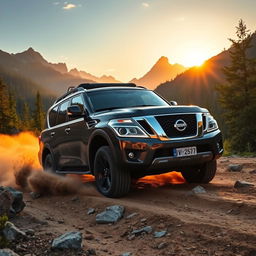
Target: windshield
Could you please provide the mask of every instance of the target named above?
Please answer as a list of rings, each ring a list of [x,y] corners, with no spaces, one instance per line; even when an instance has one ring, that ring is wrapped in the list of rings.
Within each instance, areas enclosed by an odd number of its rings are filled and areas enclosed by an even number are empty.
[[[144,90],[140,90],[122,89],[118,90],[91,91],[87,93],[91,104],[95,112],[99,111],[123,108],[139,107],[146,106],[168,106],[170,105],[152,91]]]

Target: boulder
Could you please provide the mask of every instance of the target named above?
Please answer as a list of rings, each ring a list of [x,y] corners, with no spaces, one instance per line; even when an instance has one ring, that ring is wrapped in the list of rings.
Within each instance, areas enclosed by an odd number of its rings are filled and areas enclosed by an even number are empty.
[[[11,207],[12,207],[13,199],[12,194],[9,192],[5,190],[0,190],[0,216],[6,215],[9,216]]]
[[[0,249],[0,256],[19,256],[19,255],[12,251],[13,250],[7,249]]]
[[[8,221],[5,224],[5,226],[3,230],[3,234],[6,239],[7,240],[11,242],[11,241],[15,241],[21,238],[25,238],[26,236],[26,234],[15,226],[14,224]]]
[[[119,220],[123,217],[124,211],[124,207],[119,205],[113,205],[115,206],[110,206],[105,209],[106,210],[96,215],[96,222],[100,224],[116,223]]]
[[[234,187],[235,188],[239,188],[250,187],[255,186],[253,185],[255,184],[244,181],[239,181],[239,180],[235,182]]]
[[[233,172],[241,172],[243,168],[243,165],[237,164],[232,164],[228,165],[228,171]]]
[[[25,206],[25,204],[23,200],[23,194],[22,192],[15,189],[11,187],[0,187],[0,191],[7,191],[12,195],[13,199],[12,206],[10,210],[11,210],[11,213],[16,214],[20,213],[24,208]]]
[[[55,238],[52,243],[52,248],[55,249],[81,249],[82,247],[82,236],[81,232],[77,232],[73,231],[75,232],[69,232],[64,234],[59,237]]]

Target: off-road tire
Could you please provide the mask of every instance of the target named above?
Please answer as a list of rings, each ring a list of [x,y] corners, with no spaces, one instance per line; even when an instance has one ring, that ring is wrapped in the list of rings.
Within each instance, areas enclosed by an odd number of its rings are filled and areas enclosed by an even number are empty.
[[[217,165],[216,160],[214,160],[201,165],[203,166],[196,167],[186,170],[182,171],[182,174],[187,183],[209,183],[214,177],[216,173]]]
[[[105,196],[115,198],[121,197],[125,195],[129,192],[131,184],[131,176],[129,171],[118,167],[114,159],[115,159],[113,154],[109,146],[101,146],[96,153],[94,163],[94,172],[97,189]]]

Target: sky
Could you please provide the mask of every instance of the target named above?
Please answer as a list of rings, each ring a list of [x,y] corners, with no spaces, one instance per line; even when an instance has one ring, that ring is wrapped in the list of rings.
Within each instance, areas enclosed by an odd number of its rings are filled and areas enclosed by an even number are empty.
[[[146,73],[161,56],[167,56],[171,64],[178,63],[188,66],[200,64],[204,60],[217,54],[231,45],[227,38],[235,38],[235,27],[241,17],[253,33],[256,29],[256,0],[250,0],[69,0],[0,0],[0,49],[12,53],[21,52],[31,47],[42,54],[48,61],[56,63],[65,62],[70,70],[75,67],[98,76],[105,74],[114,76],[125,83],[135,77],[139,78]]]

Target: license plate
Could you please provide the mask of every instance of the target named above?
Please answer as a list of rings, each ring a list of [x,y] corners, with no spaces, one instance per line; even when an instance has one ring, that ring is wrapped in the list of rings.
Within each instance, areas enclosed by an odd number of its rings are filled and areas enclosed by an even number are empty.
[[[178,148],[174,149],[174,156],[177,157],[181,157],[195,155],[197,154],[197,149],[194,145],[193,147],[188,147]]]

